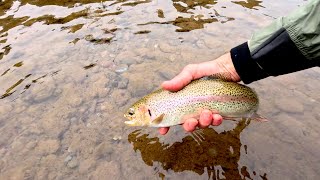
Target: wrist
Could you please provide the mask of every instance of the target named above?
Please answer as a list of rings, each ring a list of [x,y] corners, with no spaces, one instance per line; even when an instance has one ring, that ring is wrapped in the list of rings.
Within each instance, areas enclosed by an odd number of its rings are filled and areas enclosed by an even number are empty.
[[[230,52],[229,52],[219,57],[216,61],[217,65],[218,65],[221,72],[222,73],[227,73],[232,81],[237,82],[241,81],[240,77],[237,72],[233,63]]]

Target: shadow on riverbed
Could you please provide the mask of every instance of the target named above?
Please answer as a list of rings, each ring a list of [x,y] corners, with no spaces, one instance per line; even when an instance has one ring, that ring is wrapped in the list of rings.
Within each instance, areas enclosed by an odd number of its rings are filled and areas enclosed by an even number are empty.
[[[176,142],[170,146],[159,142],[159,138],[155,137],[148,137],[148,134],[141,134],[139,130],[133,132],[128,135],[128,141],[133,144],[134,151],[140,151],[143,160],[147,165],[152,166],[154,162],[159,162],[164,170],[172,170],[175,172],[180,172],[189,170],[201,175],[207,172],[208,174],[208,179],[251,179],[250,174],[256,175],[255,171],[249,173],[246,166],[239,167],[239,161],[241,153],[241,148],[240,133],[250,124],[242,119],[233,130],[218,133],[214,129],[208,128],[198,131],[187,136],[182,139],[182,142]],[[267,180],[266,173],[259,177]],[[244,145],[245,152],[247,153],[247,146]]]

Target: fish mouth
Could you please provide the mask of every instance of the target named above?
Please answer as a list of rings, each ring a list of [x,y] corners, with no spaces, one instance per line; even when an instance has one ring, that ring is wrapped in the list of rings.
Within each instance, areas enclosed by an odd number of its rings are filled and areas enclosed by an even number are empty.
[[[124,122],[126,125],[133,126],[135,125],[135,122],[133,121],[126,121]]]

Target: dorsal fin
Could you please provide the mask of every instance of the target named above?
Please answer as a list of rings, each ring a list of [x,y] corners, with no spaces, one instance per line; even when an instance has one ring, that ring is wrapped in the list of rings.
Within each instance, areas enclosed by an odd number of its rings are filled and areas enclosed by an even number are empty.
[[[232,77],[230,73],[226,72],[220,72],[222,73],[217,73],[204,77],[206,79],[214,79],[230,82],[234,82],[232,79]]]

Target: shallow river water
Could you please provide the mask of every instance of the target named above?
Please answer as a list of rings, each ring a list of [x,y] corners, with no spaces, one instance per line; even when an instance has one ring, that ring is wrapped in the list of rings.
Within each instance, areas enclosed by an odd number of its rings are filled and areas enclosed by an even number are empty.
[[[187,64],[213,60],[235,46],[247,40],[253,32],[306,3],[302,0],[279,1],[233,0],[144,0],[136,1],[118,0],[114,1],[86,0],[5,0],[0,2],[0,167],[0,179],[300,179],[318,179],[320,175],[320,93],[320,68],[314,68],[296,73],[278,77],[268,78],[248,85],[257,91],[261,100],[260,113],[271,121],[265,123],[251,122],[224,122],[221,126],[202,130],[192,134],[184,132],[181,126],[173,127],[166,136],[160,136],[155,128],[138,128],[125,126],[123,113],[126,108],[142,96],[158,88],[161,82],[175,76]]]

